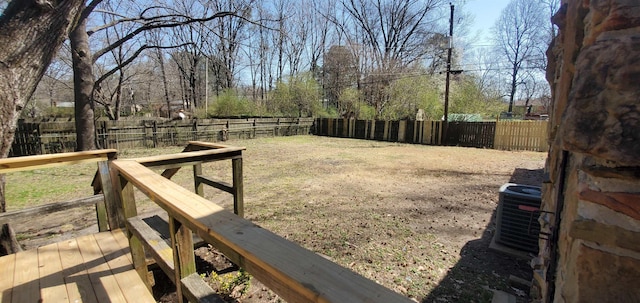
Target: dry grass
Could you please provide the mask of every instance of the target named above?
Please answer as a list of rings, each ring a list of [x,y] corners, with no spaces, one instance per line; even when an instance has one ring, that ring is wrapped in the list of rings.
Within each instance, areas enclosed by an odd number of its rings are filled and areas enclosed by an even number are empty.
[[[328,256],[334,261],[386,286],[419,301],[468,302],[490,301],[491,294],[486,288],[509,290],[505,283],[508,274],[525,275],[527,270],[526,263],[486,250],[494,228],[492,219],[497,203],[499,186],[509,181],[515,169],[535,170],[543,167],[545,154],[533,152],[513,152],[468,148],[423,146],[359,140],[303,136],[226,142],[247,147],[244,157],[245,216],[256,223],[309,249]],[[204,174],[224,180],[231,180],[231,162],[205,164]],[[181,147],[168,149],[121,151],[120,158],[181,151]],[[205,187],[206,197],[232,209],[230,196]],[[174,178],[179,184],[192,188],[191,173],[186,169]],[[60,184],[64,179],[55,173],[53,184]],[[9,184],[21,180],[9,179]]]

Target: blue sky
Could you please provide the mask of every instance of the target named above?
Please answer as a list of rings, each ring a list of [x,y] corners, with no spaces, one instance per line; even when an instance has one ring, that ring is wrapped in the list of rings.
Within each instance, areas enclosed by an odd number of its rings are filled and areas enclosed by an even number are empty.
[[[510,0],[470,0],[465,6],[465,10],[474,15],[474,23],[471,32],[472,35],[479,31],[481,32],[481,39],[476,44],[489,44],[491,27],[494,25],[502,10],[506,7]]]

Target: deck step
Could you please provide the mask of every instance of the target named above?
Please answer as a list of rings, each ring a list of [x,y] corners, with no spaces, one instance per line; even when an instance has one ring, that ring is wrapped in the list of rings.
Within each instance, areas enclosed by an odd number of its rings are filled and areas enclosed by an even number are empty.
[[[225,303],[225,301],[196,273],[195,273],[181,279],[183,287],[183,294],[188,298],[190,302],[211,303]]]
[[[160,237],[165,240],[166,243],[170,245],[170,239],[168,219],[167,220],[166,212],[162,214],[157,214],[150,216],[141,218],[144,222],[157,232]],[[200,247],[208,244],[201,238],[194,233],[193,238],[194,247]],[[141,217],[141,215],[138,216]]]
[[[127,219],[127,228],[137,237],[142,241],[146,249],[153,257],[158,265],[174,284],[176,284],[174,272],[175,268],[173,260],[173,252],[170,246],[157,230],[153,228],[143,219],[138,216]],[[213,303],[224,303],[225,301],[196,273],[181,279],[181,283],[183,288],[183,294],[188,298],[190,302]]]

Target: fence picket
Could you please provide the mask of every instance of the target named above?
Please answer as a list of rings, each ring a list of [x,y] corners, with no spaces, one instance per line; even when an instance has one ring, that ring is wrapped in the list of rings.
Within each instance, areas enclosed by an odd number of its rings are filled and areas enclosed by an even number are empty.
[[[442,138],[442,121],[408,121],[350,120],[326,118],[318,118],[315,124],[323,127],[316,127],[315,135],[333,136],[384,141],[413,143],[431,145],[440,145],[443,141],[449,145],[457,145],[461,146],[513,150],[548,151],[547,136],[547,121],[509,121],[487,122],[449,122],[447,138]],[[328,129],[323,128],[328,124]]]
[[[280,136],[309,133],[313,123],[313,118],[278,119],[266,118],[250,119],[202,119],[170,121],[142,120],[108,121],[100,121],[96,122],[97,141],[101,148],[115,148],[119,149],[134,148],[148,148],[171,145],[183,145],[192,140],[215,141],[222,141],[230,137],[239,139],[269,136]],[[76,143],[75,123],[71,121],[59,122],[28,122],[20,121],[18,125],[15,138],[11,149],[10,156],[21,156],[75,151]]]

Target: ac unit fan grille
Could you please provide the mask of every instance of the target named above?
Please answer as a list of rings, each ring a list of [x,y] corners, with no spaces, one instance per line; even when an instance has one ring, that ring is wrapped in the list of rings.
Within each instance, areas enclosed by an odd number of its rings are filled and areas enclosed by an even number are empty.
[[[500,192],[500,204],[498,208],[497,219],[498,226],[497,227],[496,241],[506,246],[525,251],[534,253],[538,253],[538,237],[540,230],[540,226],[538,220],[539,212],[532,212],[520,209],[519,206],[528,206],[536,208],[540,207],[541,201],[539,197],[534,197],[515,194],[511,194],[508,192]]]

